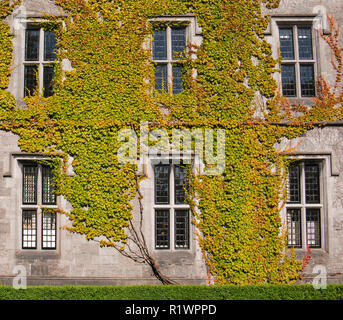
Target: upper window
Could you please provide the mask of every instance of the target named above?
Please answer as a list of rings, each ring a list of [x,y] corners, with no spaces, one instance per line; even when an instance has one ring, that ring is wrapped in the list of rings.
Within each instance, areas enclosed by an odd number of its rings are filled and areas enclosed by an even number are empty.
[[[22,249],[37,249],[40,242],[41,249],[56,249],[57,231],[57,226],[56,213],[48,210],[49,207],[53,209],[56,205],[56,196],[54,192],[53,175],[50,167],[32,162],[24,162],[22,165],[22,198],[21,202],[22,228]],[[42,209],[39,207],[41,206],[45,207]]]
[[[313,31],[312,27],[308,25],[296,25],[283,26],[279,26],[279,36],[280,48],[282,59],[281,69],[282,91],[283,95],[287,97],[315,97],[315,70],[316,68]]]
[[[54,31],[46,31],[39,27],[31,26],[25,30],[24,65],[24,97],[32,95],[37,87],[40,93],[42,93],[44,97],[48,97],[52,95],[53,91],[54,65],[53,63],[56,58],[56,39]]]
[[[288,183],[288,200],[286,208],[287,214],[288,240],[288,247],[305,248],[307,245],[311,248],[322,248],[322,236],[323,204],[323,200],[321,184],[322,163],[310,160],[306,160],[295,164],[289,168]]]
[[[186,26],[166,26],[154,31],[153,36],[152,48],[153,60],[155,63],[155,89],[159,92],[169,92],[175,94],[181,93],[183,89],[182,78],[182,63],[179,61],[185,56],[186,44]]]

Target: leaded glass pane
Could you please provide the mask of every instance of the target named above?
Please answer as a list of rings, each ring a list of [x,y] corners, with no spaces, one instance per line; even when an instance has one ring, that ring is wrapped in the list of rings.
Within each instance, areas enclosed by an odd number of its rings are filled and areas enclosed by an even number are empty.
[[[153,33],[153,59],[156,60],[166,60],[167,58],[167,40],[166,29],[162,29],[164,30],[155,30]]]
[[[281,55],[283,59],[288,60],[294,60],[294,52],[293,33],[293,29],[291,28],[281,28],[280,30],[279,28],[280,45]]]
[[[167,92],[168,90],[168,84],[167,65],[165,64],[160,64],[155,67],[155,89],[160,92]]]
[[[172,66],[173,78],[173,94],[177,94],[181,93],[183,89],[182,78],[182,67],[178,65],[174,65]]]
[[[174,174],[175,200],[175,204],[184,204],[186,201],[186,194],[185,190],[187,183],[187,172],[186,167],[176,166],[174,168]]]
[[[314,68],[313,64],[302,64],[301,66],[300,64],[300,69],[301,89],[301,93],[302,97],[314,97],[315,95],[315,85],[314,72]]]
[[[38,61],[39,59],[39,44],[40,30],[38,29],[26,29],[25,36],[25,60],[28,61]]]
[[[56,213],[52,212],[43,212],[42,215],[42,248],[45,249],[55,249],[56,247]]]
[[[312,248],[317,248],[321,247],[321,238],[320,209],[314,208],[309,208],[311,209],[306,209],[306,222],[307,242],[308,246]]]
[[[155,210],[155,245],[156,249],[169,249],[170,245],[170,227],[169,210],[167,209],[163,209],[159,210]]]
[[[37,86],[37,80],[38,66],[36,65],[26,65],[24,68],[24,96],[33,95],[35,90]]]
[[[187,28],[184,27],[180,28],[171,28],[171,36],[172,54],[172,58],[175,60],[183,57],[185,52],[186,44],[186,29]]]
[[[315,204],[319,204],[320,202],[320,184],[319,177],[320,169],[318,164],[305,164],[305,195],[306,203]]]
[[[295,208],[297,209],[290,208],[288,209],[287,210],[287,231],[288,229],[287,238],[287,245],[290,247],[300,247],[302,246],[301,233],[301,209]]]
[[[296,82],[295,69],[295,65],[289,64],[284,64],[281,66],[282,86],[282,91],[284,96],[289,97],[295,97],[296,95]]]
[[[299,59],[302,60],[311,60],[313,59],[312,40],[312,33],[311,28],[299,28],[298,26],[298,41]]]
[[[22,213],[22,248],[25,249],[35,249],[36,247],[37,239],[37,235],[36,214],[36,210],[23,210]]]
[[[54,76],[54,67],[52,66],[44,66],[43,78],[44,92],[44,97],[49,97],[53,94]]]
[[[170,169],[169,165],[156,165],[154,169],[155,169],[155,203],[158,204],[169,204],[169,175]]]
[[[189,211],[187,210],[175,210],[175,248],[178,249],[188,249],[189,247]]]
[[[56,204],[56,196],[54,192],[53,174],[51,168],[47,166],[42,166],[42,203],[45,204]]]
[[[288,202],[296,203],[300,203],[301,199],[300,192],[300,166],[298,165],[294,165],[296,166],[292,166],[289,168],[288,183]]]
[[[22,198],[23,204],[36,204],[37,202],[37,166],[33,165],[24,165],[23,168],[23,189],[22,187],[23,196]]]
[[[54,61],[56,58],[56,52],[55,54],[56,46],[56,39],[55,32],[51,31],[45,31],[44,34],[44,60],[47,61]]]

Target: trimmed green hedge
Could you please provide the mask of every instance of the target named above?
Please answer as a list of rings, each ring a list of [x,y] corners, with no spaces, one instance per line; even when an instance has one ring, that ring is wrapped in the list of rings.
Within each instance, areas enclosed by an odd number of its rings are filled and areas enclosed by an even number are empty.
[[[342,300],[343,296],[343,285],[328,284],[327,289],[315,290],[312,285],[293,285],[237,286],[154,286],[150,285],[140,286],[63,286],[59,287],[53,286],[40,286],[17,290],[10,287],[0,287],[0,300]]]

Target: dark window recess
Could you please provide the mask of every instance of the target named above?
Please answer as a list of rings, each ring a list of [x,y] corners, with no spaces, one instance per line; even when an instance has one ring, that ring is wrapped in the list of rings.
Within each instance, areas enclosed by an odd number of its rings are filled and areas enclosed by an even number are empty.
[[[162,93],[163,92],[167,92],[168,90],[168,79],[167,64],[160,64],[156,66],[155,71],[155,88],[158,92]]]
[[[284,96],[289,97],[295,97],[297,93],[296,90],[296,80],[295,69],[295,65],[291,64],[284,64],[281,66],[282,86],[282,91]]]
[[[175,248],[178,249],[188,249],[189,247],[189,211],[187,210],[175,210]]]
[[[307,244],[308,244],[310,248],[320,248],[321,246],[321,236],[320,215],[320,209],[314,208],[309,208],[307,209],[306,210],[306,224],[307,240]]]
[[[298,41],[299,59],[302,60],[311,60],[313,59],[312,38],[312,33],[311,28],[302,28],[298,27]]]
[[[305,193],[306,203],[311,204],[319,204],[320,202],[320,182],[319,177],[320,171],[319,164],[305,164]]]
[[[54,80],[54,67],[52,66],[44,66],[43,76],[44,92],[44,97],[49,97],[53,94]]]
[[[56,213],[52,212],[44,212],[43,210],[42,217],[42,249],[56,249]]]
[[[174,168],[174,181],[175,192],[174,190],[175,196],[175,204],[185,204],[186,202],[186,194],[185,189],[187,186],[187,172],[186,167],[176,166]]]
[[[184,51],[186,47],[186,29],[185,27],[181,27],[179,28],[171,28],[171,36],[172,52],[172,56],[173,60],[176,60],[181,58],[184,57]]]
[[[289,168],[288,183],[288,202],[295,203],[300,203],[301,199],[300,190],[300,169],[299,165],[295,165],[297,166],[292,166]]]
[[[53,174],[51,168],[47,166],[42,166],[42,203],[51,205],[56,204],[56,196],[54,191]]]
[[[313,64],[301,64],[300,66],[300,70],[301,90],[301,95],[304,97],[313,97],[315,94],[315,83],[314,72],[314,68]]]
[[[39,41],[40,35],[40,30],[38,29],[27,29],[25,35],[25,61],[38,61],[39,59],[39,45],[40,39]]]
[[[155,30],[153,34],[153,59],[156,60],[166,60],[167,58],[167,38],[166,31],[165,29],[163,30]]]
[[[293,29],[291,28],[281,28],[279,31],[281,55],[283,59],[288,60],[294,60],[294,53],[293,34]]]
[[[155,179],[155,203],[158,204],[169,204],[169,198],[170,200],[169,191],[169,177],[170,169],[169,165],[156,165],[154,169]]]
[[[169,249],[170,247],[170,222],[169,211],[170,210],[166,209],[155,210],[155,245],[156,249]]]
[[[47,61],[54,61],[56,58],[56,54],[55,49],[56,51],[56,39],[55,32],[51,31],[45,31],[44,34],[44,60]]]
[[[26,210],[26,209],[22,211],[22,248],[25,249],[36,249],[37,243],[37,222],[36,224],[37,215],[36,210]]]
[[[24,165],[23,168],[23,190],[22,188],[23,195],[22,200],[23,204],[36,204],[37,202],[37,166],[33,165]]]
[[[24,68],[24,97],[35,94],[34,93],[34,91],[37,87],[37,81],[38,69],[38,65],[26,65]]]
[[[287,209],[287,226],[288,230],[287,239],[287,245],[290,247],[300,248],[302,246],[301,229],[301,209],[295,208],[297,209],[289,209],[291,208]]]

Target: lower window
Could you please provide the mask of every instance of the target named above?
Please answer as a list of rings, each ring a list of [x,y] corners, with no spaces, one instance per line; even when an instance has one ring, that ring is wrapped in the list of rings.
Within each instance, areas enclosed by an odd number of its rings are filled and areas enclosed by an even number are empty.
[[[54,209],[57,208],[56,201],[56,196],[54,190],[53,175],[50,167],[33,161],[23,161],[21,164],[22,171],[21,200],[21,229],[22,249],[56,249],[57,245],[57,218]]]
[[[187,184],[186,166],[159,164],[154,166],[154,195],[155,205],[154,212],[155,234],[155,249],[190,249],[190,213],[189,206],[186,202],[186,196],[185,192]]]
[[[286,206],[287,224],[287,241],[289,247],[300,248],[304,248],[308,246],[311,248],[322,248],[322,228],[323,212],[324,208],[323,203],[322,186],[322,163],[317,161],[309,160],[294,163],[289,169],[288,182],[288,201]]]

